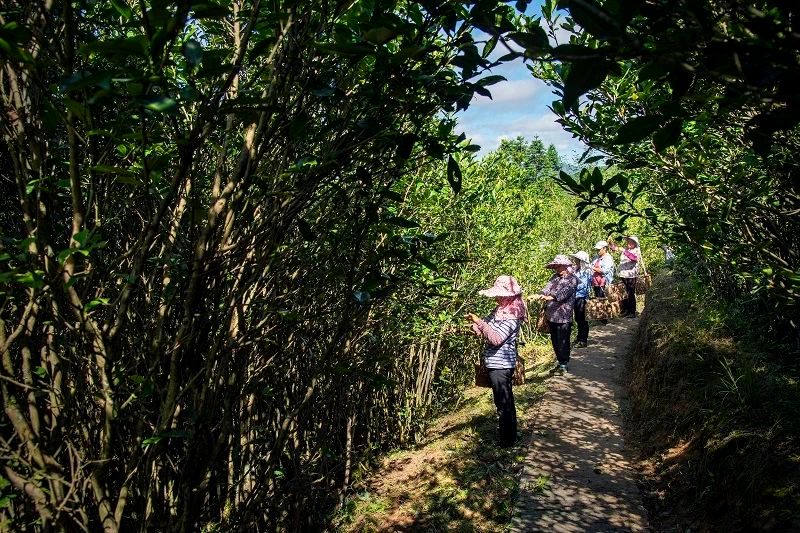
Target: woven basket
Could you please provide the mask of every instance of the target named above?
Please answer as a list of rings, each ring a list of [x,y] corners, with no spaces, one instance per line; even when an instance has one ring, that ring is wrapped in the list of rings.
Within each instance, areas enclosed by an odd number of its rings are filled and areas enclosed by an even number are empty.
[[[482,360],[480,361],[482,362],[474,364],[475,368],[475,386],[482,387],[491,388],[491,384],[488,373],[488,370],[485,366]]]
[[[607,298],[612,302],[621,302],[625,299],[626,291],[624,283],[620,282],[614,282],[606,288]]]
[[[544,335],[549,334],[549,323],[547,319],[545,311],[544,306],[542,306],[537,317],[536,325],[536,329],[537,333]]]
[[[489,378],[489,371],[481,358],[480,363],[475,363],[475,385],[479,387],[491,388],[491,382]],[[512,378],[512,385],[521,385],[525,383],[525,363],[523,357],[518,357]]]
[[[612,303],[605,297],[597,297],[588,300],[586,306],[586,315],[588,319],[595,320],[603,320],[612,318],[614,309],[613,311]],[[618,303],[616,308],[619,308]]]
[[[636,280],[635,291],[636,295],[644,295],[651,286],[651,276],[648,272],[638,276]]]

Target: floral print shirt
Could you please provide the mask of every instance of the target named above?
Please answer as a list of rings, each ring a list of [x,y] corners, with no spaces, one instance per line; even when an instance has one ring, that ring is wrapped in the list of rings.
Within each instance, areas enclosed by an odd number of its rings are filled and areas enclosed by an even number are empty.
[[[578,281],[578,284],[576,290],[576,298],[588,298],[590,286],[591,286],[591,278],[592,272],[588,269],[581,269],[577,270],[574,274]]]
[[[549,296],[553,296],[553,300],[545,302],[545,314],[549,322],[558,323],[572,323],[574,305],[576,296],[576,291],[578,284],[578,280],[576,276],[572,274],[568,274],[564,276],[554,274],[541,292],[542,295]]]

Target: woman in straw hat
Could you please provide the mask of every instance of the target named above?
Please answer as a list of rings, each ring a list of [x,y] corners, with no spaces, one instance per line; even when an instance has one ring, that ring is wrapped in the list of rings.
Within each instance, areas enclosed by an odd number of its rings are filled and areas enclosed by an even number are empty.
[[[588,253],[584,251],[579,251],[574,254],[571,257],[575,265],[575,270],[574,275],[578,281],[574,309],[574,315],[577,326],[577,336],[575,344],[579,349],[587,346],[589,330],[589,324],[586,317],[586,305],[589,295],[589,291],[591,284],[592,270]]]
[[[472,328],[476,335],[481,336],[485,341],[483,356],[491,384],[494,402],[499,416],[499,446],[506,447],[513,445],[517,437],[517,420],[512,385],[512,379],[517,360],[517,340],[521,324],[527,317],[527,309],[522,297],[522,290],[514,276],[503,276],[497,278],[492,287],[478,292],[483,296],[494,297],[497,305],[491,313],[483,319],[472,313],[465,316],[472,322]]]
[[[567,255],[556,255],[554,259],[545,266],[555,272],[537,298],[545,301],[545,312],[549,325],[551,340],[557,360],[556,370],[567,373],[570,356],[570,337],[573,318],[573,312],[578,281],[571,271],[572,262]]]
[[[626,296],[623,302],[623,310],[622,317],[634,318],[637,316],[635,288],[639,272],[639,265],[641,254],[638,236],[633,235],[626,236],[626,243],[625,247],[619,246],[612,242],[611,249],[616,252],[620,252],[619,275],[624,284],[626,292]]]

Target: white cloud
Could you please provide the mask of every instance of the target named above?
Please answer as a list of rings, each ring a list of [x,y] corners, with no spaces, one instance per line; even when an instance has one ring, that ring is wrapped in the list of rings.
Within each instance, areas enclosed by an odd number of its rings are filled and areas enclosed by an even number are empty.
[[[476,94],[470,106],[484,106],[493,108],[497,108],[499,104],[515,104],[526,101],[530,101],[539,96],[544,94],[549,93],[549,89],[545,83],[540,80],[531,77],[527,79],[503,81],[491,86],[487,87],[492,95],[491,99]]]
[[[570,133],[565,131],[559,123],[555,122],[557,117],[545,108],[521,115],[511,114],[490,115],[478,117],[462,116],[459,121],[459,127],[473,143],[481,146],[481,154],[485,154],[497,148],[503,138],[510,139],[519,136],[529,139],[537,137],[546,145],[553,144],[564,159],[575,159],[585,150],[585,146]]]

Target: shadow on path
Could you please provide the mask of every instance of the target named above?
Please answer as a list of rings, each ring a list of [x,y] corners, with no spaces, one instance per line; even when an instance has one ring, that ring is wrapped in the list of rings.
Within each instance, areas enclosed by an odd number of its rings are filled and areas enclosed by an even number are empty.
[[[620,319],[592,328],[589,347],[573,351],[569,374],[553,376],[535,420],[520,484],[519,497],[512,521],[511,531],[596,532],[648,531],[647,518],[635,480],[635,472],[628,460],[622,434],[618,400],[620,391],[617,381],[639,319]]]

